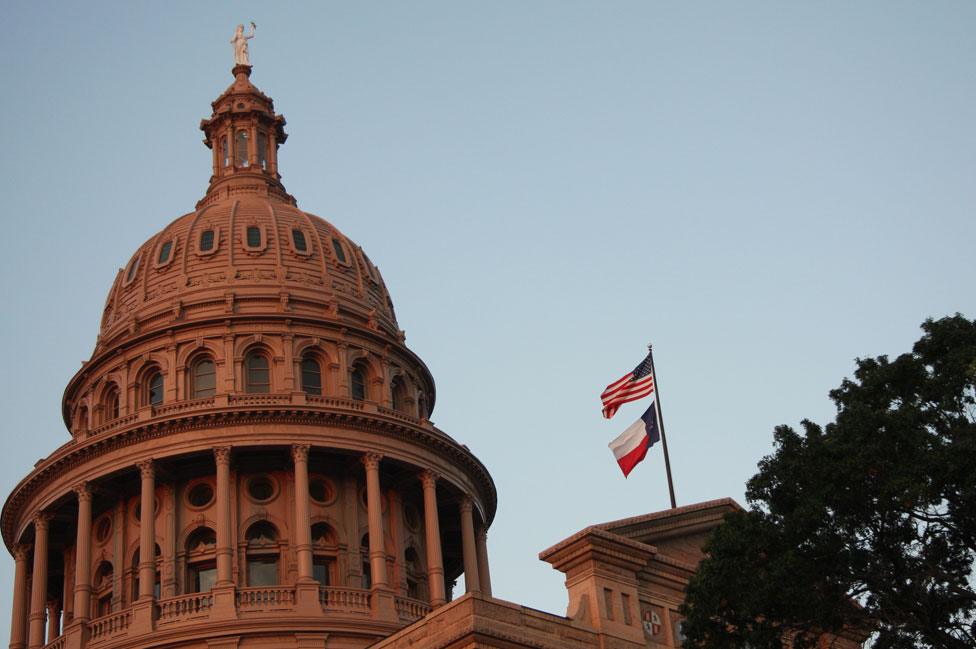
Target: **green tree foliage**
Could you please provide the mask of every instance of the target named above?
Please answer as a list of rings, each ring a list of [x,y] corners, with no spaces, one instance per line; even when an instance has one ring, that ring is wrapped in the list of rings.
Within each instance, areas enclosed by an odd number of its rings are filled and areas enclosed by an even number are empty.
[[[976,581],[973,574],[976,544],[976,323],[958,315],[923,323],[924,334],[911,351],[890,361],[886,356],[858,360],[853,380],[847,378],[830,395],[837,407],[836,420],[823,427],[804,420],[802,433],[786,425],[774,430],[774,453],[764,458],[746,488],[750,510],[731,514],[706,545],[707,555],[690,583],[684,608],[686,647],[776,649],[790,637],[796,646],[811,646],[821,634],[856,628],[871,634],[874,649],[943,648],[976,648]]]

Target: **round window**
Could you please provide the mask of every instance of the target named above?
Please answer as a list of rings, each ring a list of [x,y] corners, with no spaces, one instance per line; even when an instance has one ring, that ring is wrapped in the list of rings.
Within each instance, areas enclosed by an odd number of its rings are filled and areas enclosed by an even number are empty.
[[[105,542],[110,536],[112,529],[112,520],[110,516],[106,515],[99,519],[95,527],[96,540],[100,543]]]
[[[214,495],[214,491],[210,484],[203,482],[195,485],[190,489],[187,495],[187,500],[192,507],[202,508],[208,505],[213,501]]]
[[[271,479],[267,476],[259,476],[251,479],[248,483],[247,490],[250,497],[254,500],[260,502],[268,501],[274,497],[276,491],[275,486]]]
[[[334,490],[329,482],[323,479],[313,478],[309,484],[309,493],[312,499],[317,502],[323,504],[327,504],[334,500],[335,494]]]

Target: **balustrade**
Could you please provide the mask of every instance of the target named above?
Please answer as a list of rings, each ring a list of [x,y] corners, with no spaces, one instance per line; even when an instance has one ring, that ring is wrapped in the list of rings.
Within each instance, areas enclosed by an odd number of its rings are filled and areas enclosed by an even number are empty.
[[[45,649],[64,649],[66,641],[66,636],[60,635],[51,642],[45,645]]]
[[[238,589],[236,593],[236,601],[239,612],[257,611],[290,610],[294,608],[295,598],[295,587],[278,587],[252,587]]]
[[[162,600],[158,602],[159,610],[158,624],[163,625],[180,621],[205,617],[209,616],[209,612],[213,605],[213,595],[209,592],[204,593],[195,593]]]
[[[369,614],[370,610],[369,590],[329,587],[321,587],[319,593],[319,599],[323,608],[329,611],[342,612],[361,612]]]
[[[109,639],[116,636],[124,634],[130,626],[132,619],[132,614],[131,610],[126,610],[120,612],[114,613],[98,618],[92,620],[89,625],[90,639],[92,643]]]
[[[403,597],[395,597],[395,603],[397,612],[400,619],[412,622],[421,618],[428,614],[433,609],[430,605],[419,600]]]

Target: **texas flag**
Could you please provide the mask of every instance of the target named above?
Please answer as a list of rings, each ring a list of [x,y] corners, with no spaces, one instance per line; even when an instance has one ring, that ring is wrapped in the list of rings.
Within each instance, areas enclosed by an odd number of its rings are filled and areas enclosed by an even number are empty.
[[[655,397],[651,404],[642,416],[613,441],[609,445],[625,477],[632,471],[634,467],[644,459],[649,448],[660,440],[660,435]]]

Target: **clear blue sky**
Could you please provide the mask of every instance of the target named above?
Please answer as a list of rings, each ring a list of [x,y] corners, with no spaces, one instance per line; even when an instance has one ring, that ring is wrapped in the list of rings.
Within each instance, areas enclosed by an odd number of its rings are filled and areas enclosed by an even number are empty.
[[[0,490],[5,496],[34,463],[68,439],[58,409],[64,385],[93,348],[103,301],[117,270],[141,242],[192,207],[205,190],[211,164],[197,125],[229,82],[233,26],[253,19],[259,27],[251,48],[255,84],[274,98],[291,135],[279,154],[284,183],[302,207],[333,222],[366,249],[385,275],[410,346],[426,361],[439,383],[434,421],[481,457],[499,486],[499,513],[488,537],[496,596],[562,614],[567,603],[560,575],[536,559],[536,553],[588,524],[665,508],[668,501],[660,450],[624,481],[605,445],[643,411],[633,403],[608,423],[600,417],[598,396],[604,385],[634,366],[653,340],[679,504],[741,494],[777,424],[832,417],[827,392],[852,371],[854,357],[906,351],[926,317],[976,312],[974,242],[976,238],[976,2],[577,2],[271,3],[267,2],[67,3],[6,1],[0,13],[2,279],[3,283]],[[7,638],[13,561],[0,559],[0,637]]]

